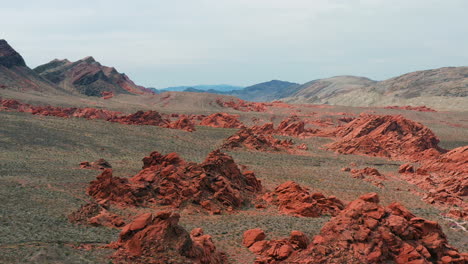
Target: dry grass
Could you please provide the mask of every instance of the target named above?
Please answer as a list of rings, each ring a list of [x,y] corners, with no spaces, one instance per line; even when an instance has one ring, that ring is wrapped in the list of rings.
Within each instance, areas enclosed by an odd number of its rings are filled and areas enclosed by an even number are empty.
[[[66,245],[86,242],[107,243],[117,238],[118,230],[77,226],[67,222],[66,216],[88,200],[85,191],[86,186],[99,172],[91,170],[78,170],[78,164],[82,161],[93,161],[101,157],[112,163],[116,176],[131,176],[141,169],[141,159],[155,149],[161,153],[176,152],[189,161],[201,162],[209,152],[218,147],[224,139],[236,130],[200,127],[193,133],[150,126],[131,126],[108,122],[33,116],[25,113],[0,112],[0,263],[26,263],[34,261],[41,263],[108,263],[109,250],[80,251]],[[439,216],[439,211],[423,202],[420,197],[407,190],[417,190],[414,186],[394,179],[384,182],[385,188],[381,189],[361,180],[356,179],[339,170],[353,162],[360,167],[371,166],[386,174],[395,174],[400,163],[383,159],[349,155],[338,155],[320,148],[331,139],[321,138],[293,139],[298,143],[306,143],[310,149],[306,155],[299,156],[282,153],[267,153],[244,151],[229,152],[236,161],[254,170],[265,186],[270,189],[287,180],[292,180],[328,195],[334,195],[345,201],[350,201],[367,192],[379,192],[383,205],[398,200],[419,216],[440,222],[453,245],[466,251],[468,247],[464,233],[449,228],[450,223]],[[317,234],[328,217],[311,219],[280,215],[274,210],[258,210],[245,207],[245,211],[232,215],[211,216],[206,214],[195,215],[186,210],[182,211],[181,224],[189,231],[195,227],[203,227],[206,233],[212,235],[218,247],[229,252],[231,259],[237,261],[250,261],[253,256],[241,246],[241,235],[245,230],[255,227],[263,228],[270,238],[288,235],[291,230],[300,230],[310,235]],[[445,125],[442,121],[467,125],[462,114],[442,113],[437,114],[390,110],[391,113],[402,113],[431,127],[441,138],[443,147],[450,148],[468,144],[468,128]],[[272,115],[267,113],[239,113],[245,122],[256,116],[268,121]],[[363,109],[337,107],[333,109],[307,109],[319,113],[330,111],[362,112]],[[278,111],[275,122],[290,114],[287,109]],[[173,112],[176,108],[159,108],[167,112]],[[200,113],[215,111],[207,106]]]

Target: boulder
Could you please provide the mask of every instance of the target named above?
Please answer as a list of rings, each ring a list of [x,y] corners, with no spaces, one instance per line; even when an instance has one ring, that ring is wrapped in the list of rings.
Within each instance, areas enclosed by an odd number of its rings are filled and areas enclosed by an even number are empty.
[[[168,211],[165,211],[154,214],[148,213],[139,216],[132,222],[123,228],[119,236],[118,241],[109,246],[118,250],[112,256],[114,263],[137,263],[160,264],[166,263],[181,264],[189,263],[212,264],[219,264],[228,263],[227,256],[223,253],[218,251],[209,235],[204,235],[202,229],[196,229],[190,234],[178,224],[180,215],[176,213]]]

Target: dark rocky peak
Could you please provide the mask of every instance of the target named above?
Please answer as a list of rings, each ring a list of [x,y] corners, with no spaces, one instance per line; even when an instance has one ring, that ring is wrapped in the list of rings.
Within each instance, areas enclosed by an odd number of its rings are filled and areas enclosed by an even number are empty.
[[[0,39],[0,66],[4,66],[5,67],[10,68],[15,66],[26,67],[25,61],[24,60],[21,55],[17,52],[10,46],[6,40],[2,39]]]

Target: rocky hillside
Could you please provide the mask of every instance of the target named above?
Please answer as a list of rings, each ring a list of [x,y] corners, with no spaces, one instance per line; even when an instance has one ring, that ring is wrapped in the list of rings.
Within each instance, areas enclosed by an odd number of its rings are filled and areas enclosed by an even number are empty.
[[[10,90],[23,92],[28,91],[42,92],[65,93],[53,84],[37,74],[27,66],[22,56],[10,46],[6,40],[0,39],[0,90]]]
[[[377,106],[400,105],[425,105],[429,107],[441,110],[468,110],[468,67],[448,67],[437,69],[413,72],[382,81],[374,81],[363,77],[345,76],[341,76],[317,80],[304,84],[296,88],[294,92],[282,99],[288,102],[295,103],[308,103],[342,105],[353,106]]]
[[[152,93],[151,91],[141,86],[137,85],[124,74],[118,72],[115,68],[111,67],[103,66],[92,57],[86,57],[75,62],[71,62],[67,59],[61,60],[56,59],[50,62],[35,68],[34,71],[41,76],[62,88],[71,92],[78,92],[90,96],[101,96],[105,94],[139,94]]]

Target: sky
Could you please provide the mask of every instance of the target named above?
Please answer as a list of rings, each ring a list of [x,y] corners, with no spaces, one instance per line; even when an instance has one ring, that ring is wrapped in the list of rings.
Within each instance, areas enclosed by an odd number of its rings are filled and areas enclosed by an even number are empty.
[[[162,88],[170,86],[205,84],[228,84],[246,86],[274,79],[303,83],[316,79],[342,75],[364,76],[376,80],[382,80],[413,71],[450,66],[468,66],[468,0],[184,0],[152,0],[114,1],[100,0],[61,1],[51,0],[1,1],[0,16],[0,38],[6,39],[25,59],[28,66],[35,67],[56,58],[74,61],[91,55],[104,65],[114,67],[120,72],[124,72],[137,83],[149,87]]]

